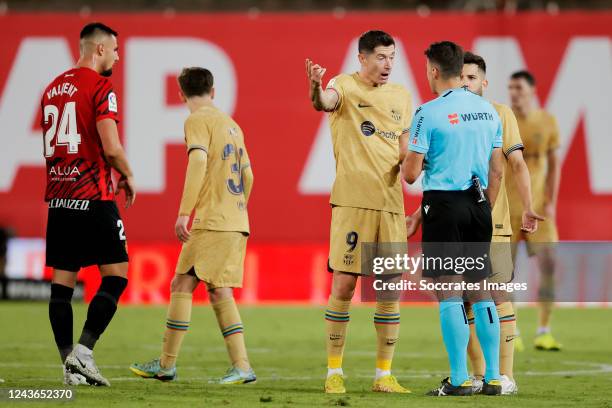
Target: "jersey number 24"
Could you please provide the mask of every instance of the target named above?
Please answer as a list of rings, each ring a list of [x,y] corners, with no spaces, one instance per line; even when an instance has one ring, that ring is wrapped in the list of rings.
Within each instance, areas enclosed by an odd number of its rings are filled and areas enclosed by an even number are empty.
[[[65,104],[62,114],[59,117],[59,109],[54,105],[48,105],[44,106],[43,116],[45,124],[49,126],[44,135],[44,153],[45,157],[49,157],[53,156],[56,146],[67,146],[67,152],[70,154],[78,153],[79,145],[81,142],[81,136],[78,132],[77,127],[76,102],[72,101]]]

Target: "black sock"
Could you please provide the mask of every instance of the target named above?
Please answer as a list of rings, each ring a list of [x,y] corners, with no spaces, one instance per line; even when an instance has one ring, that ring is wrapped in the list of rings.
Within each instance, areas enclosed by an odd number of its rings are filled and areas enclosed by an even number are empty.
[[[54,335],[55,341],[63,364],[68,354],[72,351],[73,343],[73,313],[71,301],[73,295],[74,289],[57,283],[52,283],[51,288],[51,294],[49,304],[49,318]]]
[[[117,308],[117,303],[122,293],[127,285],[128,279],[117,276],[104,276],[102,280],[100,287],[91,302],[88,309],[86,321],[80,338],[79,343],[90,349],[94,348],[95,344],[112,319]]]

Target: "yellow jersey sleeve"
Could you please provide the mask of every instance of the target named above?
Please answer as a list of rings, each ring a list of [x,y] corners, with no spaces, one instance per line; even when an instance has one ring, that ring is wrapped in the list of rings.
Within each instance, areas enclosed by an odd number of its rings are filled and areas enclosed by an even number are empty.
[[[413,107],[411,94],[405,89],[405,98],[406,102],[404,111],[402,117],[402,134],[410,134],[410,128],[412,120],[412,105]]]
[[[550,136],[549,140],[548,151],[556,149],[560,146],[559,128],[558,125],[557,121],[555,117],[549,114],[550,126]]]
[[[523,149],[524,147],[515,115],[509,107],[505,105],[499,105],[500,107],[499,111],[502,125],[503,139],[503,144],[502,149],[506,158],[515,150]]]
[[[332,90],[336,92],[338,96],[338,101],[333,111],[341,111],[345,99],[346,89],[345,90],[346,83],[346,79],[344,74],[340,74],[329,81],[327,85],[326,90]]]
[[[244,139],[244,134],[241,128],[238,127],[243,148],[243,153],[241,161],[241,166],[242,168],[246,168],[251,166],[250,158],[248,154],[248,152]]]
[[[184,216],[190,216],[197,202],[205,180],[207,163],[207,155],[202,151],[196,148],[190,152],[189,157],[182,196],[179,209],[179,215]]]
[[[209,124],[207,123],[206,118],[199,115],[190,115],[186,121],[184,126],[185,140],[187,147],[187,153],[194,149],[200,149],[207,153],[209,149],[211,138],[211,132],[209,128]]]

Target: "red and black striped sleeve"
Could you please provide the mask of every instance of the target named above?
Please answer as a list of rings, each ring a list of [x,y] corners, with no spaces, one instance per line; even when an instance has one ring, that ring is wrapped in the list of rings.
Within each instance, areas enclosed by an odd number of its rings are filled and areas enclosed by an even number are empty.
[[[108,118],[112,119],[118,122],[118,103],[116,94],[113,90],[112,83],[107,79],[103,79],[96,84],[96,88],[94,92],[94,98],[95,116],[96,122]]]

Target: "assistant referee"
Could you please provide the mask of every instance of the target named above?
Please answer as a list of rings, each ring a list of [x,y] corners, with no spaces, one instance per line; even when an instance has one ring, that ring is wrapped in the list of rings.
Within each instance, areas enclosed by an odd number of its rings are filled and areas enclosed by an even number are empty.
[[[453,42],[444,41],[432,44],[425,52],[427,59],[427,76],[431,89],[439,97],[417,108],[411,127],[408,151],[401,167],[405,180],[412,185],[424,170],[422,206],[423,232],[423,251],[425,256],[475,257],[488,252],[492,231],[491,211],[500,187],[503,166],[501,121],[493,106],[486,100],[462,87],[463,49]],[[469,337],[469,328],[463,304],[463,291],[459,290],[436,291],[440,305],[440,316],[443,339],[447,350],[451,370],[450,377],[443,380],[441,386],[427,394],[436,396],[473,394],[472,385],[468,376],[466,354]],[[495,306],[487,292],[483,290],[464,293],[473,305],[478,338],[482,346],[486,364],[483,393],[496,396],[502,392],[499,377],[499,320]],[[490,267],[487,261],[487,268],[475,268],[459,273],[451,269],[424,270],[423,275],[437,282],[480,282],[489,275]]]

